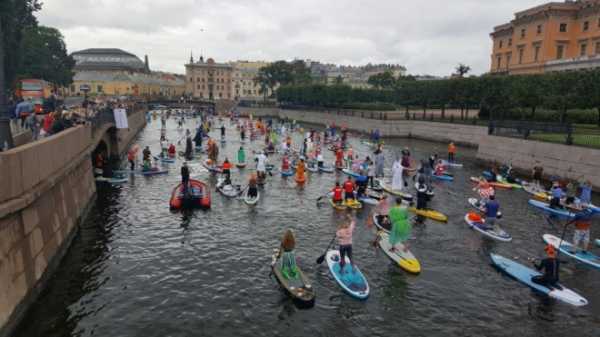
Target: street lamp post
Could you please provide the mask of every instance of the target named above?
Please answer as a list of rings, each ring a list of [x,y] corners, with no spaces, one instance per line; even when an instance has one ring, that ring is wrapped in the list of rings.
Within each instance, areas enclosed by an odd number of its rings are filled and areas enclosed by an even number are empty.
[[[11,148],[14,146],[13,141],[10,124],[10,117],[6,108],[5,83],[5,74],[4,51],[4,42],[1,16],[0,19],[0,152],[6,147]]]

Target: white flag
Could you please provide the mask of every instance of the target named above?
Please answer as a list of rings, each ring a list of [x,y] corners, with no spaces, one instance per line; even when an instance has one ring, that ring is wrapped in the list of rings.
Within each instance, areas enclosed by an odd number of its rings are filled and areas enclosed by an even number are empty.
[[[117,130],[118,129],[125,129],[129,128],[128,124],[127,113],[126,115],[126,110],[122,108],[116,108],[113,110],[114,114],[115,122]]]

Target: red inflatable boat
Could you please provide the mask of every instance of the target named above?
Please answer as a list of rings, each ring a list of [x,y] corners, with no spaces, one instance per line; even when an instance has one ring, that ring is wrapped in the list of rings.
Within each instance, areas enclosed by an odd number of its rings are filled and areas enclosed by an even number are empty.
[[[170,201],[170,206],[171,210],[188,209],[200,208],[203,209],[209,209],[211,206],[210,191],[207,185],[203,182],[197,180],[189,179],[188,196],[184,196],[183,190],[183,186],[180,182],[174,189]]]

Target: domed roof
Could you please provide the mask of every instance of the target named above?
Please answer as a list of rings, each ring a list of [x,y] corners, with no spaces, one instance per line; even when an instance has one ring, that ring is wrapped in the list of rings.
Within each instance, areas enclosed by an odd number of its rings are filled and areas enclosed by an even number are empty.
[[[117,48],[92,48],[74,52],[71,54],[76,61],[75,70],[78,71],[91,71],[114,70],[120,70],[138,72],[142,72],[146,71],[144,62],[135,55]]]

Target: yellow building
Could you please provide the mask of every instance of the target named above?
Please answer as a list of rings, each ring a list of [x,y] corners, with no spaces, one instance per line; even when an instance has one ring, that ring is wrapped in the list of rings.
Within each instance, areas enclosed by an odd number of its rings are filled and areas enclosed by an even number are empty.
[[[573,70],[600,67],[600,0],[581,0],[578,1],[552,2],[525,10],[515,14],[515,19],[508,23],[496,27],[490,35],[493,41],[493,45],[491,57],[491,73],[521,74]]]
[[[265,96],[268,97],[272,94],[271,90],[267,88],[267,93],[261,93],[260,85],[256,84],[254,80],[257,76],[260,69],[269,65],[269,62],[261,61],[236,61],[230,63],[234,69],[233,72],[232,92],[233,92],[236,100],[249,100],[254,101],[263,100]]]
[[[86,87],[90,89],[87,95],[94,96],[98,95],[117,96],[137,96],[156,97],[179,98],[185,93],[185,82],[182,76],[159,72],[150,72],[147,55],[144,62],[136,56],[120,49],[108,48],[94,48],[71,53],[76,62],[74,69],[75,73],[72,84],[68,91],[70,95],[82,95],[81,87]]]

